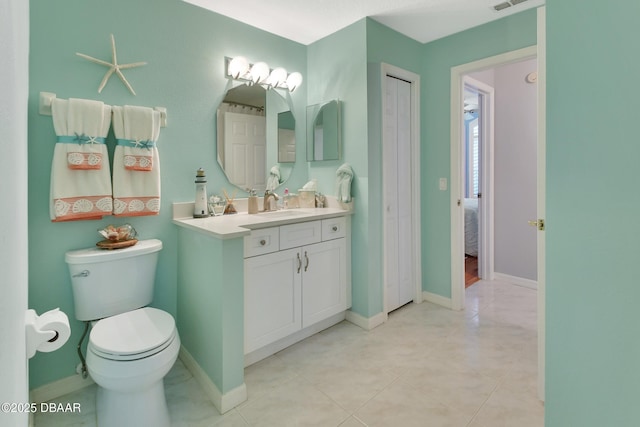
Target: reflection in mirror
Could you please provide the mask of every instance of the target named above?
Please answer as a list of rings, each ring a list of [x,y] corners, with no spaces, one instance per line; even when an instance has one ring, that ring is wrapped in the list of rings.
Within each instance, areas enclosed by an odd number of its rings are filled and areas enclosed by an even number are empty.
[[[341,143],[340,100],[333,100],[322,104],[311,105],[307,109],[307,161],[338,160],[341,158]]]
[[[285,99],[275,90],[266,90],[260,85],[247,86],[243,84],[228,91],[217,111],[217,148],[218,160],[230,183],[244,190],[248,188],[263,192],[266,188],[268,176],[274,171],[278,171],[278,182],[283,183],[289,177],[295,161],[295,120]],[[281,133],[283,144],[279,144]]]
[[[278,163],[295,163],[295,121],[292,112],[290,111],[278,113]]]

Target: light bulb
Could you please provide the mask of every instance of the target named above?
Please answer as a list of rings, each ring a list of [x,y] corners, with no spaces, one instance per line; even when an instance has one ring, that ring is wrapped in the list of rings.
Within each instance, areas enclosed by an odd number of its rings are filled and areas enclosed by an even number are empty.
[[[241,56],[237,56],[232,59],[229,63],[228,68],[228,74],[232,76],[235,80],[236,79],[243,76],[249,71],[249,62],[245,57]]]
[[[287,72],[283,67],[278,67],[273,70],[269,76],[267,83],[272,87],[277,87],[285,82],[287,78]]]
[[[250,72],[253,83],[256,84],[263,82],[268,78],[269,74],[269,66],[264,62],[258,62],[253,65]]]
[[[286,81],[286,84],[290,91],[292,92],[301,84],[303,79],[301,73],[297,72],[292,72],[288,77]]]

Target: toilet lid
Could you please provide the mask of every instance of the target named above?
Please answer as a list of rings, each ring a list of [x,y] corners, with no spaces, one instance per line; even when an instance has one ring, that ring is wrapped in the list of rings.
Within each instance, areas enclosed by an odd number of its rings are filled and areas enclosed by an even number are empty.
[[[119,358],[123,356],[149,355],[154,354],[153,349],[161,350],[175,335],[175,320],[170,314],[158,309],[147,307],[103,319],[97,322],[90,332],[90,343],[93,351],[104,356],[108,355]]]

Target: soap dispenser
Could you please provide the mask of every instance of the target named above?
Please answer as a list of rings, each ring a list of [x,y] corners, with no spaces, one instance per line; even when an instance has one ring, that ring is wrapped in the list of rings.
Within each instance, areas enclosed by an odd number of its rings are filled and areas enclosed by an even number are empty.
[[[248,214],[257,214],[258,212],[258,200],[257,193],[255,189],[248,189],[249,194],[248,201]]]
[[[196,173],[196,177],[195,181],[196,187],[195,195],[194,214],[193,213],[194,218],[201,218],[208,217],[209,215],[207,200],[206,179],[205,173],[203,169],[199,168]]]

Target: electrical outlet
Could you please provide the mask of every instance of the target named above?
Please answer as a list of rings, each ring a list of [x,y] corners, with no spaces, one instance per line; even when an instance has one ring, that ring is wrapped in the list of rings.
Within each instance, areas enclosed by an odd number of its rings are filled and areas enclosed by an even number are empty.
[[[440,178],[439,181],[439,190],[444,191],[448,190],[447,189],[447,179],[445,178]]]

